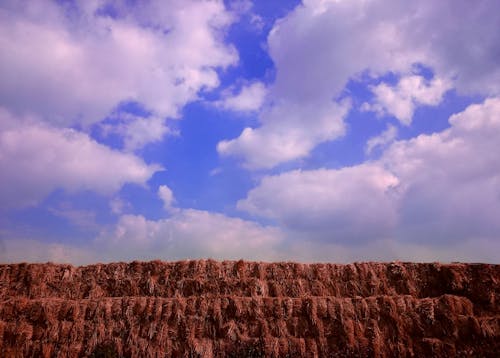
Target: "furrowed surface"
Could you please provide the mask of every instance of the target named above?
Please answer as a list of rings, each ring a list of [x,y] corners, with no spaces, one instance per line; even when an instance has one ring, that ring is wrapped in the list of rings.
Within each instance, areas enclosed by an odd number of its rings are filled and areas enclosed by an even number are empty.
[[[158,261],[91,265],[83,267],[49,264],[24,264],[0,265],[0,356],[11,357],[39,356],[46,357],[128,356],[175,357],[318,357],[473,356],[496,357],[500,349],[500,265],[466,264],[361,263],[342,265],[199,260],[169,263]]]

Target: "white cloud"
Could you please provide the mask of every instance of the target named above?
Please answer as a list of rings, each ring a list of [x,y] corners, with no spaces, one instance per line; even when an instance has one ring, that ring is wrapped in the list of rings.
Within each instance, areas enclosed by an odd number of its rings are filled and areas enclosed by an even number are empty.
[[[243,19],[247,21],[249,25],[251,25],[255,31],[260,31],[264,28],[264,19],[253,11],[253,7],[254,5],[252,1],[248,0],[233,0],[228,2],[228,6],[238,19],[240,26]]]
[[[375,148],[381,147],[383,148],[394,141],[397,135],[397,128],[392,125],[388,125],[386,130],[383,131],[380,135],[370,138],[367,142],[365,148],[365,154],[371,154]]]
[[[384,237],[395,224],[397,213],[393,204],[395,187],[400,183],[395,176],[376,165],[367,164],[336,170],[321,169],[309,171],[298,170],[264,178],[258,187],[249,192],[246,199],[238,202],[238,208],[253,214],[273,219],[292,232],[305,233],[312,233],[311,238],[318,240],[340,242],[363,241],[369,239],[368,232],[371,236]]]
[[[253,214],[277,221],[290,235],[313,241],[329,242],[335,245],[351,245],[357,242],[372,242],[388,240],[398,247],[420,245],[422,252],[429,252],[444,245],[472,246],[475,241],[498,246],[500,227],[500,158],[497,153],[500,140],[500,98],[491,98],[483,103],[469,106],[466,110],[450,117],[450,129],[430,135],[421,135],[413,139],[397,141],[384,152],[380,160],[340,169],[322,169],[306,171],[295,171],[264,177],[259,185],[248,193],[247,198],[238,203],[238,207]]]
[[[218,152],[223,155],[232,155],[244,158],[244,166],[250,169],[270,168],[280,163],[307,156],[317,143],[336,138],[344,134],[345,130],[343,120],[350,108],[350,103],[346,101],[338,104],[331,102],[327,105],[322,103],[305,104],[289,102],[278,103],[261,114],[262,126],[255,129],[247,127],[238,138],[219,142],[217,148]]]
[[[123,146],[125,151],[134,151],[140,149],[148,144],[161,141],[167,134],[176,135],[177,133],[168,127],[165,120],[160,117],[155,116],[145,117],[124,113],[118,113],[114,119],[115,123],[103,123],[99,125],[105,137],[111,134],[119,134],[123,139]]]
[[[163,204],[165,210],[173,212],[175,209],[173,206],[175,199],[172,191],[168,186],[164,185],[160,185],[158,189],[158,195],[161,200],[162,200]]]
[[[236,94],[227,93],[222,100],[216,103],[216,105],[229,110],[247,112],[256,111],[260,109],[264,101],[265,96],[267,91],[265,85],[260,82],[255,82],[248,85],[242,87],[238,93]]]
[[[2,183],[9,184],[7,189],[0,190],[1,197],[19,205],[35,203],[55,188],[62,187],[69,190],[77,188],[111,192],[126,182],[144,183],[157,168],[145,164],[138,158],[111,150],[94,142],[83,133],[55,128],[87,126],[100,121],[115,111],[123,102],[136,101],[150,114],[147,118],[119,113],[121,120],[117,125],[104,127],[106,131],[123,136],[124,151],[133,152],[149,143],[160,141],[170,131],[165,122],[166,117],[176,117],[183,106],[196,98],[201,90],[213,88],[219,85],[217,70],[235,64],[238,59],[235,49],[223,42],[224,32],[235,18],[226,10],[222,1],[201,2],[181,0],[137,2],[78,1],[70,5],[46,0],[25,2],[5,1],[0,6],[0,87],[1,129],[16,128],[15,118],[30,118],[28,126],[2,133],[2,151],[13,150],[12,157],[1,156],[2,166],[10,172],[1,175]],[[83,156],[83,160],[72,159],[71,155]],[[106,15],[105,9],[112,9],[112,15]],[[13,186],[20,190],[16,195],[12,190]],[[29,156],[23,160],[19,161],[19,156]],[[10,143],[18,139],[21,143]],[[7,119],[13,115],[14,121]]]
[[[20,236],[0,229],[0,261],[5,262],[25,261],[38,262],[51,261],[84,264],[99,262],[161,259],[170,260],[202,258],[227,259],[251,259],[270,260],[279,257],[278,247],[284,240],[283,233],[278,228],[212,212],[190,209],[173,208],[174,195],[166,185],[160,185],[158,193],[170,215],[167,219],[150,220],[141,215],[122,214],[115,225],[102,227],[100,232],[94,240],[90,240],[83,246],[54,243],[39,237],[33,238]],[[65,217],[77,224],[88,224],[93,217],[77,211],[68,212],[53,210],[54,214]],[[117,212],[121,211],[122,206],[120,201]],[[1,237],[9,237],[4,241]]]
[[[1,261],[34,260],[87,262],[161,258],[167,260],[208,257],[227,259],[326,261],[346,262],[355,260],[466,261],[498,262],[500,239],[500,158],[497,154],[500,137],[500,98],[491,98],[450,117],[450,128],[438,133],[395,142],[384,152],[379,160],[339,169],[298,170],[266,177],[238,203],[238,208],[278,223],[278,227],[264,226],[258,223],[199,210],[178,209],[167,219],[149,220],[139,215],[122,215],[114,227],[102,231],[98,238],[84,249],[76,246],[32,242],[22,238],[2,242]],[[166,195],[168,203],[173,195]],[[50,155],[44,152],[42,158]]]
[[[112,213],[118,215],[123,214],[124,211],[131,208],[131,204],[128,202],[124,200],[119,197],[114,197],[116,198],[112,198],[109,202],[109,206],[111,210]]]
[[[2,107],[0,117],[0,161],[3,168],[9,168],[0,175],[2,206],[21,206],[35,204],[56,188],[68,190],[92,190],[108,194],[115,192],[126,182],[144,184],[159,167],[146,164],[138,157],[112,150],[95,142],[82,132],[61,128],[75,124],[87,125],[101,120],[125,101],[137,101],[151,114],[148,118],[122,114],[120,123],[106,129],[123,136],[125,151],[134,151],[149,143],[161,140],[170,131],[165,122],[165,117],[175,117],[182,106],[196,98],[200,90],[218,86],[217,70],[236,63],[237,55],[235,49],[223,43],[223,32],[234,19],[221,2],[173,1],[140,3],[116,2],[110,4],[103,1],[78,2],[69,7],[63,4],[49,1],[28,1],[21,5],[14,1],[3,2],[0,8],[0,45],[2,52],[0,59],[0,103]],[[113,8],[113,17],[105,14],[104,7]]]
[[[374,103],[363,106],[365,110],[371,110],[376,112],[380,115],[392,115],[398,119],[403,125],[410,125],[414,112],[417,107],[422,105],[435,106],[441,102],[446,91],[450,90],[450,85],[447,81],[435,78],[430,81],[426,81],[422,76],[411,75],[400,78],[396,86],[392,87],[384,83],[375,86],[371,89],[375,96]]]
[[[350,79],[357,79],[362,72],[376,78],[389,72],[405,76],[413,72],[415,63],[430,67],[441,83],[433,83],[430,90],[425,84],[420,85],[410,78],[408,86],[400,91],[415,91],[408,95],[412,100],[390,102],[386,96],[379,95],[385,106],[407,123],[416,105],[433,103],[441,97],[436,94],[448,87],[448,83],[460,93],[489,95],[500,93],[500,66],[498,60],[500,45],[496,31],[500,19],[495,0],[483,1],[471,11],[469,4],[448,0],[438,2],[429,0],[415,2],[385,1],[380,0],[326,1],[313,0],[305,2],[276,23],[268,38],[268,49],[276,68],[276,81],[269,87],[268,102],[305,108],[300,114],[300,119],[292,115],[282,115],[285,110],[276,110],[261,114],[262,126],[256,129],[246,128],[238,138],[221,142],[219,149],[220,153],[243,157],[245,165],[252,168],[267,167],[307,155],[318,143],[337,138],[342,132],[325,136],[314,135],[323,130],[322,115],[341,94]],[[302,142],[307,143],[299,150],[290,150],[291,137],[295,138],[292,145],[300,147]],[[265,152],[280,152],[272,160]]]
[[[300,96],[314,96],[318,93],[340,93],[349,78],[367,70],[374,75],[389,72],[410,73],[414,63],[420,63],[431,67],[441,79],[452,81],[454,86],[461,92],[490,94],[500,92],[500,66],[496,60],[500,47],[495,30],[500,19],[495,0],[485,0],[471,11],[470,4],[448,0],[437,2],[430,0],[407,3],[394,0],[313,1],[305,2],[276,24],[269,38],[270,51],[278,70],[276,85],[281,93]]]
[[[111,194],[119,190],[121,186],[127,182],[131,183],[144,184],[160,167],[156,165],[148,165],[134,155],[118,152],[96,142],[83,133],[74,130],[55,128],[44,125],[24,122],[0,132],[0,167],[5,168],[0,175],[0,201],[3,207],[33,205],[58,187],[71,192],[81,190],[92,190],[102,194]]]
[[[500,158],[497,154],[500,137],[500,98],[487,99],[484,103],[469,106],[465,111],[450,117],[451,128],[433,135],[422,135],[410,140],[397,142],[388,149],[381,159],[381,164],[400,178],[402,184],[401,189],[404,193],[400,201],[400,224],[397,230],[402,232],[401,236],[413,240],[461,241],[470,238],[499,239],[500,223]]]
[[[267,259],[273,256],[273,248],[281,242],[283,238],[279,229],[272,227],[262,226],[256,223],[205,211],[189,209],[177,210],[170,218],[155,221],[147,219],[139,215],[123,215],[113,230],[102,232],[97,240],[96,244],[112,252],[107,260],[151,259],[156,258],[171,260],[187,258],[202,258],[211,257],[217,259],[261,258]]]
[[[222,1],[198,1],[172,0],[166,1],[132,2],[119,1],[111,3],[103,1],[77,2],[69,6],[51,1],[3,2],[0,8],[0,47],[2,51],[0,58],[0,105],[15,113],[35,113],[50,122],[65,125],[76,123],[88,124],[100,121],[123,101],[137,101],[160,118],[177,116],[180,108],[188,102],[195,99],[200,89],[217,87],[219,82],[216,70],[237,63],[237,54],[233,47],[223,44],[223,32],[234,18],[225,9]],[[106,15],[104,10],[107,6],[114,9],[113,16]]]

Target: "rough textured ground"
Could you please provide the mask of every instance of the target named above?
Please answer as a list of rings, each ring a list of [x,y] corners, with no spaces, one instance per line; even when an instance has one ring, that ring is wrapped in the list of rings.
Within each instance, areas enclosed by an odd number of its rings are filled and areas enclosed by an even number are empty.
[[[138,262],[77,267],[51,264],[22,264],[0,265],[0,357],[118,357],[122,356],[169,357],[406,357],[456,356],[497,357],[500,351],[500,265],[470,264],[357,263],[348,265],[283,263],[223,262],[202,260],[170,263],[156,261],[144,263]]]

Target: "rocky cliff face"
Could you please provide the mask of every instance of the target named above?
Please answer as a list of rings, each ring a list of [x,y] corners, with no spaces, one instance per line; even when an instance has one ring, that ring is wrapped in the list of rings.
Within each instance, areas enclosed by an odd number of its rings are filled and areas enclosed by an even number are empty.
[[[500,265],[464,264],[357,263],[348,265],[281,263],[227,262],[201,260],[170,263],[156,261],[144,263],[139,262],[75,267],[69,265],[39,264],[0,265],[0,357],[213,357],[394,357],[467,356],[498,357],[500,350]]]

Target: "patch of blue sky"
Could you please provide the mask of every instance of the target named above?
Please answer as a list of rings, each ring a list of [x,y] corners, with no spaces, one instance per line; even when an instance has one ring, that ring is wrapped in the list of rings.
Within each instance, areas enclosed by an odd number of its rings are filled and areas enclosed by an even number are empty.
[[[451,90],[444,94],[442,102],[436,106],[418,106],[415,110],[411,125],[407,126],[400,126],[398,136],[399,139],[407,139],[415,137],[421,134],[430,134],[440,132],[450,127],[449,118],[454,114],[460,113],[473,103],[481,103],[485,99],[479,96],[465,96],[459,95],[455,90]]]
[[[237,136],[247,123],[243,120],[231,120],[229,113],[216,110],[201,103],[193,103],[186,106],[183,112],[183,120],[178,122],[180,135],[169,137],[160,143],[150,145],[143,150],[142,154],[146,161],[159,163],[165,167],[165,171],[157,173],[149,182],[150,186],[154,188],[160,185],[166,185],[170,187],[176,198],[176,205],[181,208],[191,208],[223,212],[228,209],[229,203],[233,203],[244,195],[253,184],[250,175],[232,160],[220,158],[215,147],[220,140]]]
[[[93,239],[102,227],[115,221],[109,209],[109,202],[107,198],[92,191],[80,191],[70,194],[61,189],[54,191],[43,200],[38,205],[11,210],[5,214],[5,220],[3,229],[22,239],[35,239],[42,242],[51,243],[61,243],[70,242],[74,244],[84,244]]]

